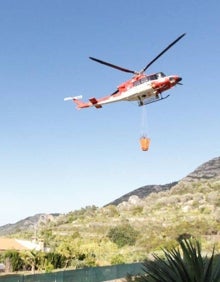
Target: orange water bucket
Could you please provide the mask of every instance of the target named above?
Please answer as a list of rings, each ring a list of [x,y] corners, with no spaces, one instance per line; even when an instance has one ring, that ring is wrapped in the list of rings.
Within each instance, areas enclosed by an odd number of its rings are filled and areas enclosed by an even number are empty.
[[[146,137],[141,137],[140,140],[140,144],[142,151],[148,151],[150,144],[150,139]]]

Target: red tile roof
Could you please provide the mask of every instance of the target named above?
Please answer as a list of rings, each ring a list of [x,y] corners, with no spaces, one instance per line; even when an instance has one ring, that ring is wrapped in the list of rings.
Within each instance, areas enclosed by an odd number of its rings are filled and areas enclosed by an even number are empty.
[[[0,238],[0,251],[13,250],[25,250],[29,249],[27,248],[19,243],[19,242],[16,241],[16,239],[8,238]]]

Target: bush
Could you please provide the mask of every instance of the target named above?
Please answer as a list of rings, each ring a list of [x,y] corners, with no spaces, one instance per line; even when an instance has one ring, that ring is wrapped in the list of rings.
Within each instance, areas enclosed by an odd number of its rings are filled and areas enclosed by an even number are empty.
[[[122,247],[126,245],[134,245],[136,241],[138,234],[138,232],[129,224],[123,224],[123,225],[111,228],[108,233],[107,236],[110,240],[116,244],[117,244],[118,247]]]
[[[23,262],[20,256],[18,251],[14,250],[10,250],[6,252],[4,256],[7,263],[9,267],[8,267],[10,271],[18,271],[22,270],[23,264]]]

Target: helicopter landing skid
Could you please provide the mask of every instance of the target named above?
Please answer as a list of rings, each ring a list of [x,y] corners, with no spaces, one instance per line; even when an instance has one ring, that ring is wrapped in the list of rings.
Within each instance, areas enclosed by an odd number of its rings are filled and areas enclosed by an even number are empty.
[[[138,106],[141,106],[149,104],[160,101],[169,97],[171,95],[168,95],[164,97],[160,96],[160,98],[147,99],[143,100],[139,99]]]

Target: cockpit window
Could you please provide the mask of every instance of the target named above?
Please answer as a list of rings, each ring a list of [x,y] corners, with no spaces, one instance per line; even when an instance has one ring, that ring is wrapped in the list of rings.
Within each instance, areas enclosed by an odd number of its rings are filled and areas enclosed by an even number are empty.
[[[158,79],[158,78],[157,74],[152,74],[154,75],[149,75],[148,78],[150,80],[154,80]]]
[[[158,78],[163,77],[165,77],[165,74],[162,72],[158,72],[160,73],[157,73]]]
[[[165,77],[165,74],[163,72],[159,72],[157,73],[152,75],[146,76],[134,82],[133,85],[136,86],[148,81],[160,79],[159,78]]]
[[[163,72],[160,72],[152,75],[149,75],[148,78],[150,80],[155,80],[166,76],[165,75]]]

